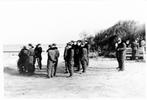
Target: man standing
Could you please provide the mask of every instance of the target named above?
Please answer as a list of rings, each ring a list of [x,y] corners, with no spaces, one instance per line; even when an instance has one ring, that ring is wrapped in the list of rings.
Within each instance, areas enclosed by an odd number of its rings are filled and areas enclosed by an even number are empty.
[[[87,49],[87,62],[88,60],[87,67],[89,64],[89,58],[90,46],[88,42],[89,41],[85,41],[85,46]]]
[[[28,62],[26,66],[28,71],[28,72],[33,73],[35,71],[34,58],[34,54],[35,56],[34,52],[34,48],[32,44],[28,44],[28,55],[29,59],[28,57],[27,62]]]
[[[118,38],[118,40],[116,50],[116,56],[118,63],[118,67],[116,68],[120,71],[123,71],[124,69],[124,64],[125,56],[126,44],[122,42],[121,38]]]
[[[41,71],[42,67],[42,61],[41,63],[42,59],[42,55],[41,57],[42,51],[42,49],[41,44],[37,44],[39,45],[36,45],[35,50],[33,51],[35,51],[34,64],[34,66],[37,58],[38,65]]]
[[[80,71],[80,55],[79,57],[80,53],[80,50],[81,46],[80,48],[81,44],[81,40],[78,40],[76,45],[74,47],[74,65],[77,69],[77,71]]]
[[[80,60],[82,67],[83,71],[81,72],[85,73],[86,71],[86,69],[88,65],[88,51],[86,46],[84,42],[82,42],[80,50]]]
[[[131,47],[132,49],[132,60],[136,60],[137,52],[139,47],[139,43],[138,45],[137,40],[134,40],[132,43]]]
[[[55,43],[53,45],[52,43],[52,48],[55,49],[55,56],[56,58],[54,70],[54,76],[56,76],[56,72],[58,63],[58,59],[60,54],[58,49]]]
[[[55,45],[51,45],[48,47],[51,47],[47,50],[48,54],[47,65],[47,78],[50,78],[54,76],[55,74],[55,65],[57,62],[57,60],[58,56],[57,51],[55,47]]]
[[[21,50],[18,55],[19,57],[17,64],[18,69],[20,73],[26,72],[26,68],[25,63],[26,65],[26,61],[28,58],[28,51],[25,45]]]
[[[69,77],[72,77],[73,76],[73,72],[74,60],[74,50],[72,46],[72,44],[69,44],[67,48],[68,48],[67,51],[67,57],[66,55],[67,62],[67,67],[70,74]]]
[[[67,55],[68,47],[69,43],[67,43],[64,50],[64,55],[63,55],[65,63],[65,73],[68,73],[67,62]]]

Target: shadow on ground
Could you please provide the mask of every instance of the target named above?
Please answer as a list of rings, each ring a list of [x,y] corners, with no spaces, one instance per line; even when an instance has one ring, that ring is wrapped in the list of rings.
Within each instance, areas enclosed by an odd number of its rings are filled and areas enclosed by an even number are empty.
[[[26,73],[22,73],[21,75],[18,71],[16,66],[14,66],[15,68],[10,67],[8,66],[4,66],[4,73],[14,76],[29,77],[36,77],[34,78],[46,77],[47,74],[46,65],[43,65],[41,70],[38,68],[36,68],[34,74]],[[65,68],[64,67],[64,62],[60,62],[62,63],[59,63],[57,69],[57,73],[56,77],[66,77],[65,73],[64,75],[65,70],[64,72]]]

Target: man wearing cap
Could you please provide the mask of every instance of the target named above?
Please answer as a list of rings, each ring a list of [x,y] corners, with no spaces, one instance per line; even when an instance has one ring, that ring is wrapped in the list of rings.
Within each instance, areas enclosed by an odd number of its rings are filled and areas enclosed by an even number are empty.
[[[85,44],[85,42],[82,42],[80,50],[80,61],[82,66],[82,70],[84,70],[81,72],[85,73],[86,71],[86,69],[88,65],[88,52],[87,48]]]
[[[35,56],[34,52],[34,48],[32,44],[28,44],[28,56],[29,58],[27,60],[27,65],[26,65],[28,72],[33,73],[35,71],[34,58],[34,54]]]
[[[68,58],[67,60],[67,54],[69,43],[67,43],[64,50],[64,55],[63,55],[65,63],[65,73],[68,73],[67,62]]]
[[[19,53],[18,55],[19,57],[17,64],[18,69],[20,73],[26,72],[26,68],[25,63],[26,65],[26,61],[28,58],[28,51],[26,47],[27,46],[23,46],[23,47]]]
[[[47,64],[47,78],[51,78],[51,77],[55,76],[56,71],[55,73],[56,68],[54,68],[58,66],[56,66],[58,58],[57,60],[58,56],[59,58],[59,53],[57,53],[58,51],[56,47],[55,48],[55,44],[51,44],[53,45],[50,45],[50,47],[47,51],[48,55]]]
[[[67,58],[67,67],[70,74],[69,77],[72,77],[73,76],[73,72],[74,60],[74,50],[71,43],[66,47],[68,48],[67,51],[66,60]]]
[[[54,76],[56,76],[56,72],[58,63],[58,59],[60,55],[58,48],[55,43],[53,45],[52,43],[52,48],[55,49],[56,55],[55,53],[56,60],[54,70]]]
[[[81,44],[81,40],[78,40],[76,45],[74,47],[74,65],[77,69],[77,71],[80,71],[80,55],[79,57],[80,53],[80,50],[81,46],[80,48]]]
[[[123,71],[124,69],[124,64],[125,56],[126,44],[123,42],[122,42],[121,38],[118,38],[116,50],[116,56],[118,63],[118,68],[117,66],[118,71]]]
[[[42,68],[42,61],[41,63],[42,59],[42,56],[41,55],[42,51],[41,44],[37,44],[39,45],[36,45],[35,50],[34,49],[35,53],[34,64],[34,66],[37,58],[38,65],[41,70]]]

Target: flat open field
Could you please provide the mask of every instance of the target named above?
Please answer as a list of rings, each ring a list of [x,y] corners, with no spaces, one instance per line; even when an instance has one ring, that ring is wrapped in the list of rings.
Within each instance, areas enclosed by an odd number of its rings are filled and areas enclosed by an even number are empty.
[[[145,97],[145,84],[146,86],[145,80],[146,74],[145,76],[146,70],[146,63],[144,62],[126,61],[125,67],[125,71],[121,72],[116,71],[117,63],[116,59],[101,58],[95,59],[90,59],[90,64],[87,70],[87,73],[83,74],[77,73],[74,74],[74,77],[70,78],[67,78],[68,74],[64,74],[64,62],[61,54],[59,61],[57,72],[57,77],[51,78],[53,79],[48,79],[44,76],[46,76],[46,55],[44,52],[43,57],[43,69],[41,70],[36,69],[36,70],[35,74],[31,76],[27,75],[20,75],[17,71],[16,63],[18,58],[16,53],[4,53],[3,59],[4,65],[4,93],[5,97],[11,97],[18,98],[16,97],[31,98],[48,98],[46,97],[53,98],[83,98],[104,97],[115,97],[126,98],[130,97],[134,98],[138,97],[140,98]]]

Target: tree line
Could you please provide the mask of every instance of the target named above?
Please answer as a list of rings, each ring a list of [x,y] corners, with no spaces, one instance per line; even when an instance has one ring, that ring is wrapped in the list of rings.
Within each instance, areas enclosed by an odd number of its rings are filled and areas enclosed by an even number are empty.
[[[126,21],[120,21],[114,25],[108,28],[109,29],[102,30],[96,33],[95,36],[88,36],[83,38],[85,39],[89,42],[90,46],[91,53],[92,52],[97,52],[100,54],[98,55],[110,56],[112,52],[113,54],[115,50],[115,40],[117,36],[121,37],[122,41],[126,42],[127,41],[128,41],[129,39],[130,43],[135,39],[137,39],[139,41],[143,39],[146,40],[145,37],[146,32],[145,31],[145,24],[140,24],[137,22],[133,20],[130,20]]]

